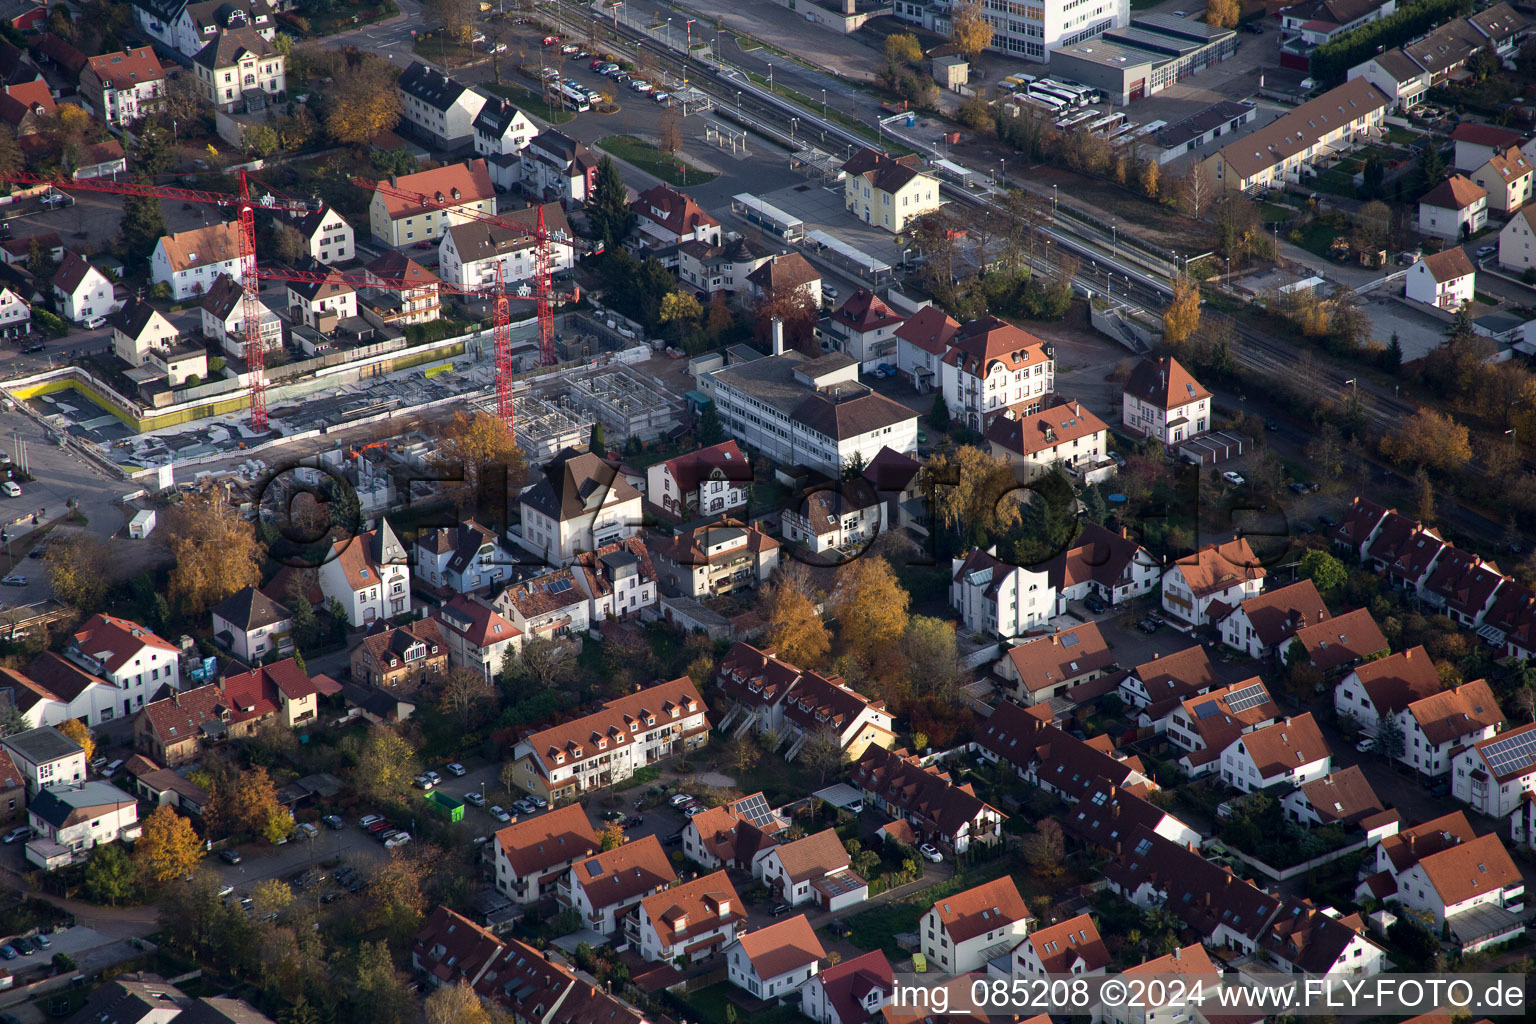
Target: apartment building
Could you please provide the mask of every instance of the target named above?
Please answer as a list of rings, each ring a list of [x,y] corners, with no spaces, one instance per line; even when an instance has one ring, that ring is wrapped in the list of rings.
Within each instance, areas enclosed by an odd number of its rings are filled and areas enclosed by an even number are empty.
[[[1286,113],[1263,128],[1225,146],[1201,163],[1204,171],[1222,192],[1262,191],[1301,180],[1301,173],[1314,171],[1314,160],[1366,142],[1380,133],[1391,99],[1367,78],[1354,78]]]

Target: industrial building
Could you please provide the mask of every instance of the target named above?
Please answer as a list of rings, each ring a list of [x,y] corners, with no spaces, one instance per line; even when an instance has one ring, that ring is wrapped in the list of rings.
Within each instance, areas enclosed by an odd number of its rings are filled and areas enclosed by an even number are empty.
[[[994,30],[989,49],[1043,64],[1056,48],[1080,43],[1096,38],[1107,30],[1126,24],[1130,14],[1129,0],[1032,0],[1028,4],[1017,0],[993,0],[985,6],[984,17]],[[893,10],[895,18],[943,36],[951,35],[949,0],[895,0]]]
[[[1051,76],[1102,90],[1107,101],[1122,105],[1150,96],[1234,55],[1239,47],[1236,32],[1167,14],[1142,14],[1131,17],[1128,27],[1106,30],[1099,38],[1052,50],[1049,62]]]

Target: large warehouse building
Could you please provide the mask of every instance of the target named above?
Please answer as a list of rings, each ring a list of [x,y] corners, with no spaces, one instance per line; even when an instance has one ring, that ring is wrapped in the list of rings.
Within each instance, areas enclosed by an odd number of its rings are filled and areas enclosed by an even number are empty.
[[[1049,64],[1051,76],[1101,89],[1108,101],[1124,105],[1154,94],[1236,54],[1239,39],[1233,30],[1217,28],[1174,15],[1144,14],[1132,16],[1128,27],[1106,31],[1100,38],[1051,51]]]

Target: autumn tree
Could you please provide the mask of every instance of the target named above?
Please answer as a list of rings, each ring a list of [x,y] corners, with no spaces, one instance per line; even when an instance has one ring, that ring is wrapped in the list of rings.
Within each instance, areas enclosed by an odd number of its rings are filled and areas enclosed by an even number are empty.
[[[168,541],[172,562],[167,588],[169,600],[189,615],[200,616],[210,607],[245,587],[260,584],[260,567],[265,554],[264,546],[257,540],[254,527],[216,491],[208,494],[188,496],[169,516]]]
[[[86,724],[79,719],[67,719],[57,727],[60,732],[82,748],[87,764],[94,759],[96,744],[93,734]]]
[[[287,884],[276,878],[260,881],[252,888],[251,897],[254,911],[258,918],[264,918],[270,915],[281,915],[292,905],[294,898],[293,889]]]
[[[169,805],[161,805],[143,822],[141,835],[134,845],[134,856],[141,878],[152,884],[161,884],[190,875],[195,871],[203,856],[204,846],[188,820],[180,816]]]
[[[1330,422],[1320,425],[1306,446],[1305,453],[1308,459],[1316,468],[1320,476],[1329,479],[1335,479],[1343,473],[1344,440],[1337,426]]]
[[[951,620],[923,615],[911,615],[901,637],[901,651],[904,661],[910,668],[911,677],[921,693],[947,697],[951,695],[954,687],[961,679],[955,627]]]
[[[393,129],[399,123],[401,108],[395,83],[398,73],[381,57],[355,50],[348,50],[344,52],[345,68],[326,89],[327,111],[324,121],[326,132],[337,142],[350,145],[361,145],[379,133]]]
[[[394,941],[403,941],[416,933],[425,914],[426,902],[424,883],[426,875],[425,863],[396,850],[392,857],[377,870],[367,883],[364,890],[369,908],[371,926],[384,930]]]
[[[1199,325],[1201,314],[1199,289],[1190,276],[1182,275],[1173,282],[1173,297],[1163,314],[1164,330],[1164,341],[1172,345],[1180,345],[1191,337]]]
[[[810,595],[795,587],[789,586],[781,579],[776,579],[762,588],[762,610],[767,623],[768,644],[776,650],[780,658],[804,670],[822,665],[830,650],[830,634]]]
[[[1138,176],[1138,184],[1143,195],[1150,199],[1156,199],[1160,193],[1161,172],[1159,163],[1154,159],[1148,159],[1143,164]]]
[[[474,23],[477,6],[476,0],[425,0],[422,5],[422,13],[429,19],[436,21],[449,39],[464,45],[470,44],[473,38],[475,29]]]
[[[839,624],[839,636],[844,648],[867,663],[873,662],[878,654],[900,640],[908,625],[909,593],[900,583],[887,560],[882,557],[866,555],[839,568],[837,585],[831,599],[833,614]]]
[[[760,335],[765,339],[770,335],[772,322],[776,320],[782,323],[786,347],[792,349],[801,347],[813,338],[816,324],[821,314],[821,309],[810,293],[802,288],[771,290],[760,297],[754,310],[755,323]]]
[[[1394,432],[1383,437],[1380,443],[1382,454],[1401,464],[1411,464],[1448,472],[1458,468],[1469,460],[1472,454],[1468,428],[1458,423],[1450,416],[1428,408],[1421,408],[1417,413],[1402,422]]]
[[[1018,498],[1022,490],[1009,464],[974,446],[965,445],[948,454],[938,455],[928,461],[919,479],[920,487],[943,528],[956,530],[967,545],[979,543],[985,538],[1005,534],[1021,522],[1021,513]]]
[[[1236,26],[1241,17],[1241,0],[1207,0],[1206,13],[1206,22],[1213,27],[1220,28],[1232,28]]]
[[[101,605],[107,591],[109,560],[106,544],[94,535],[82,530],[70,534],[59,543],[51,545],[48,552],[47,575],[55,596],[61,601],[85,613],[93,612]]]
[[[294,226],[282,221],[273,223],[271,247],[271,252],[280,262],[292,265],[298,263],[309,253],[305,238]]]
[[[973,63],[992,42],[994,32],[993,27],[985,15],[985,0],[957,0],[950,8],[950,41]]]
[[[413,780],[420,770],[415,751],[411,744],[387,726],[377,723],[370,730],[362,744],[353,774],[353,782],[360,795],[374,803],[392,802],[401,800],[409,793]]]
[[[1213,189],[1210,179],[1199,163],[1192,165],[1179,184],[1178,195],[1180,204],[1186,213],[1196,219],[1203,219],[1212,199]]]
[[[923,54],[921,45],[914,33],[898,32],[887,36],[884,43],[884,51],[887,61],[892,64],[904,64],[915,65],[922,60]]]
[[[746,735],[737,735],[728,740],[724,747],[725,762],[738,776],[747,773],[757,764],[761,751],[757,744]]]
[[[845,759],[839,735],[833,727],[829,726],[812,732],[806,736],[796,757],[797,762],[818,775],[820,782],[825,783],[829,776],[841,769]]]
[[[600,849],[604,851],[616,850],[626,842],[623,820],[617,819],[607,821],[599,833]]]
[[[1036,875],[1044,879],[1058,878],[1064,870],[1065,848],[1064,832],[1055,818],[1045,818],[1036,822],[1036,831],[1026,838],[1023,847],[1024,857]]]
[[[677,153],[683,146],[682,124],[680,108],[674,104],[663,109],[658,125],[658,149],[669,156]]]
[[[444,712],[458,719],[461,726],[467,730],[476,705],[494,695],[494,688],[483,673],[473,668],[459,667],[450,670],[441,686],[440,705]]]
[[[1325,597],[1340,590],[1348,580],[1348,570],[1339,559],[1327,551],[1320,549],[1312,549],[1303,554],[1299,564],[1298,573],[1300,577],[1311,580],[1319,592]]]
[[[259,766],[248,771],[232,771],[214,778],[209,788],[209,799],[204,816],[210,830],[221,835],[240,835],[263,836],[273,843],[290,835],[293,827],[291,815],[278,801],[275,784],[264,767]]]
[[[350,975],[353,985],[349,1019],[378,1024],[415,1024],[419,1017],[419,1007],[404,978],[395,967],[388,945],[383,942],[363,942],[352,958]]]
[[[472,507],[493,518],[504,514],[509,494],[523,483],[525,460],[512,429],[500,418],[486,411],[462,412],[455,413],[451,421],[442,427],[431,465],[447,480],[450,497],[461,507]]]
[[[703,315],[703,310],[697,298],[691,292],[673,291],[666,294],[662,299],[660,307],[660,322],[673,324],[679,340],[698,323]]]
[[[440,985],[435,987],[426,999],[423,1007],[426,1024],[493,1024],[491,1017],[480,997],[466,981],[461,980],[457,985]]]

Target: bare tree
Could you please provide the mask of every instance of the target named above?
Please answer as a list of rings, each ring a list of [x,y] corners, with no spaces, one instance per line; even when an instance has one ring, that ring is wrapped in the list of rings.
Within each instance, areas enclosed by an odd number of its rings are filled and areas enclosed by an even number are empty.
[[[1199,164],[1194,164],[1184,177],[1179,190],[1179,198],[1184,209],[1194,219],[1203,219],[1212,199],[1213,188],[1210,180]]]
[[[840,768],[844,762],[842,746],[836,731],[829,727],[817,731],[807,736],[797,756],[801,763],[818,774],[820,781],[824,783],[829,775]]]
[[[682,148],[683,142],[680,111],[677,106],[673,105],[665,108],[662,112],[658,128],[658,148],[669,156],[675,154]]]

